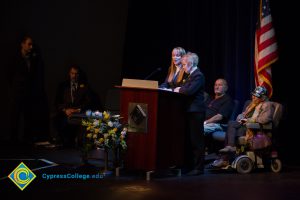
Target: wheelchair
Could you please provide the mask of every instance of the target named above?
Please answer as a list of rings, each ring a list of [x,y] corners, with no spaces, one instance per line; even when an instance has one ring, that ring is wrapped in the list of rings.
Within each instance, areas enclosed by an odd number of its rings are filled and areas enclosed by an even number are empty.
[[[230,152],[222,153],[218,156],[220,157],[219,161],[226,160],[221,167],[215,167],[214,163],[209,164],[209,169],[218,170],[218,169],[229,170],[235,170],[241,174],[246,174],[251,172],[255,169],[263,169],[268,168],[275,173],[279,173],[282,169],[282,163],[279,157],[278,158],[278,153],[273,144],[274,142],[273,136],[278,129],[279,122],[282,116],[282,105],[276,102],[272,102],[272,105],[274,108],[273,118],[272,123],[264,125],[257,123],[246,123],[246,128],[253,133],[253,137],[250,141],[246,139],[246,136],[239,137],[236,152]],[[213,161],[218,163],[218,160]]]

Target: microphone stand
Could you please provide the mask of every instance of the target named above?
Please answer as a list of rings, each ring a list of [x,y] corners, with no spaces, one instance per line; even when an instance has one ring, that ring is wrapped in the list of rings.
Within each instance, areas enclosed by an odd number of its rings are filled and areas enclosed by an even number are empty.
[[[146,80],[147,80],[155,74],[160,71],[161,71],[161,68],[158,68],[156,69],[147,76],[143,79]]]

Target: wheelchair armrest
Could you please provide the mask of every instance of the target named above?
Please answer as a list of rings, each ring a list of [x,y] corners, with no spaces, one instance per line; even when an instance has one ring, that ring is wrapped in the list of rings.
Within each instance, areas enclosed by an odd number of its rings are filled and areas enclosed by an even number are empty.
[[[261,129],[262,128],[260,124],[258,123],[247,122],[245,125],[248,129]]]
[[[246,127],[250,129],[263,130],[272,130],[272,123],[264,124],[263,125],[259,123],[247,122],[245,125]]]
[[[247,144],[246,137],[247,136],[240,136],[238,139],[238,144],[241,145],[246,145]]]

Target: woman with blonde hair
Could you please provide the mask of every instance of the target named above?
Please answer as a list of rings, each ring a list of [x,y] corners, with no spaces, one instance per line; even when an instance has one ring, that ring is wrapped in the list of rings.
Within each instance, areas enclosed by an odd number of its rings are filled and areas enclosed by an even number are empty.
[[[161,84],[160,87],[161,88],[173,89],[182,85],[182,83],[184,75],[184,71],[182,67],[181,60],[182,56],[186,54],[186,50],[181,47],[175,47],[172,51],[172,58],[170,67],[169,67],[167,76],[164,83]]]

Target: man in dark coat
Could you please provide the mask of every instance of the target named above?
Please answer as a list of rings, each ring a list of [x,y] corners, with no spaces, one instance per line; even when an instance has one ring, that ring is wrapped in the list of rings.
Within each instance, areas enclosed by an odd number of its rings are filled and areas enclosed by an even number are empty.
[[[187,140],[188,145],[186,145],[188,153],[189,152],[186,156],[192,158],[187,160],[187,167],[191,169],[186,175],[199,175],[203,173],[204,169],[204,158],[205,154],[204,147],[204,130],[203,126],[205,115],[205,105],[204,90],[205,78],[203,74],[197,66],[199,58],[195,53],[188,53],[182,57],[182,62],[183,68],[188,75],[188,77],[183,81],[183,85],[181,87],[175,88],[174,92],[178,92],[187,95],[187,124],[188,128],[187,133]]]
[[[21,142],[30,143],[30,144],[38,140],[47,139],[48,123],[48,110],[44,86],[44,66],[39,51],[34,47],[32,37],[26,35],[21,38],[19,45],[20,46],[8,69],[9,71],[8,77],[9,83],[9,93],[10,91],[9,100],[9,130],[10,140],[15,143]],[[20,134],[19,130],[21,126],[23,128],[24,132]],[[23,126],[21,122],[21,121],[23,121]]]
[[[54,120],[54,124],[57,130],[63,146],[68,147],[74,147],[76,144],[76,140],[82,140],[82,134],[80,130],[80,123],[73,123],[69,120],[74,114],[79,113],[83,113],[87,110],[92,108],[92,94],[90,89],[86,81],[82,77],[81,71],[79,67],[75,65],[71,65],[68,72],[68,79],[60,83],[57,89],[55,102],[56,114]],[[82,141],[78,141],[79,144]]]

